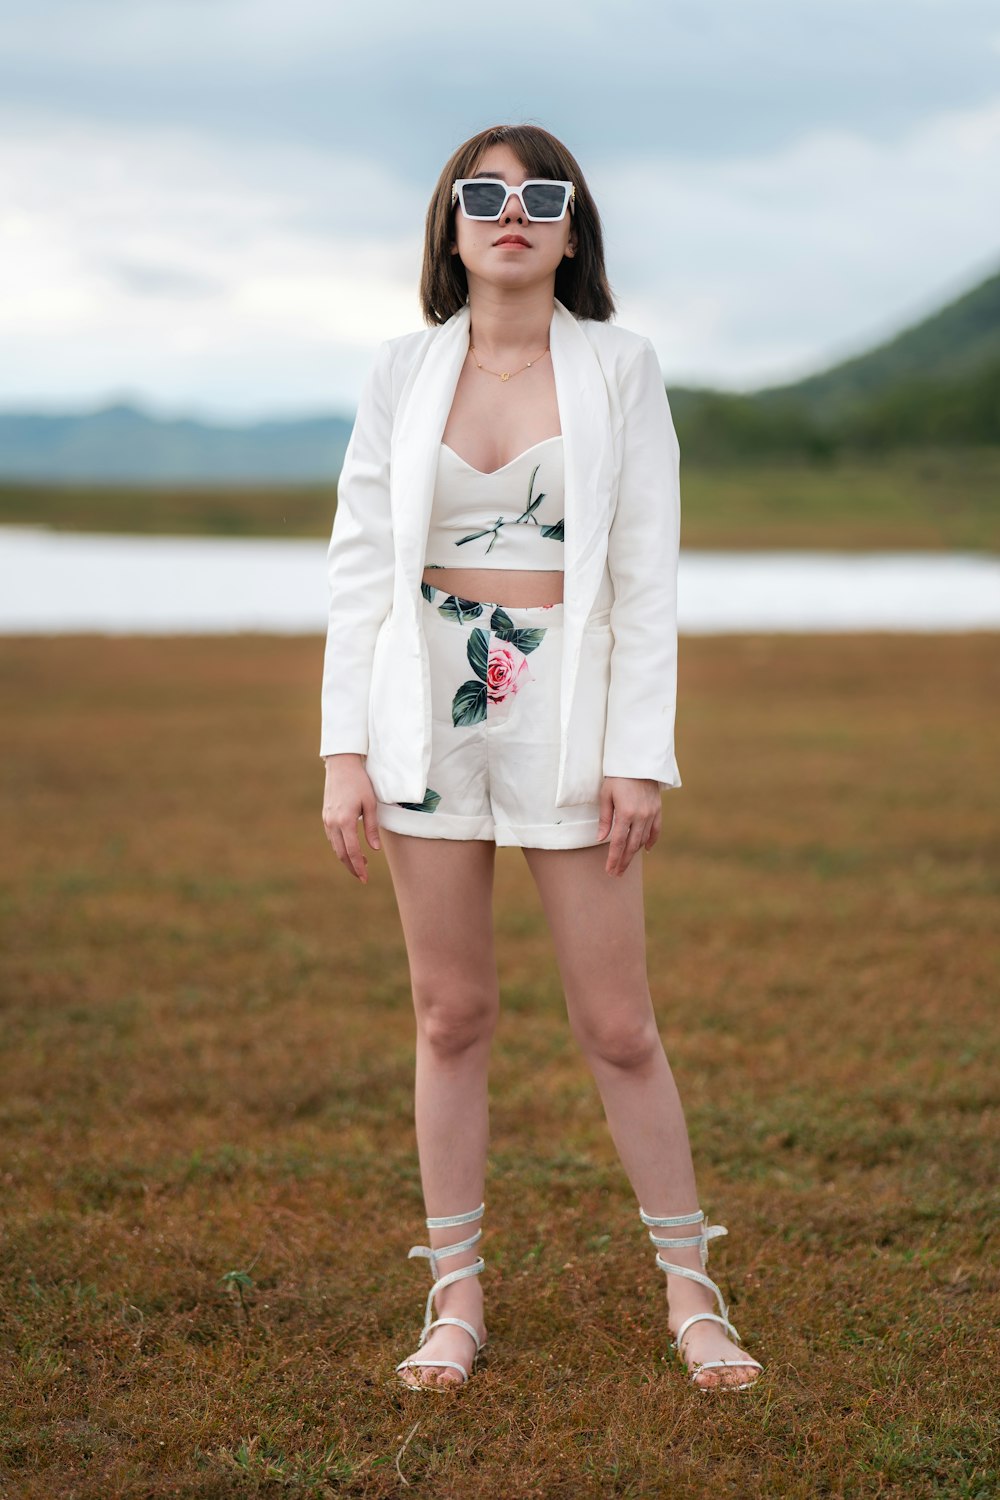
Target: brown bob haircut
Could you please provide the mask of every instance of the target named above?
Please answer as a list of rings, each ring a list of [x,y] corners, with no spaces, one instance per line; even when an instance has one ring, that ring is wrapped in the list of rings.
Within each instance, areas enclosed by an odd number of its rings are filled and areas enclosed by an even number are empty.
[[[450,204],[453,180],[474,175],[485,152],[493,145],[506,144],[523,164],[527,176],[573,181],[576,187],[574,222],[577,239],[576,255],[564,258],[556,271],[554,294],[576,317],[608,322],[616,310],[604,263],[603,234],[598,210],[575,158],[557,138],[537,125],[494,125],[473,136],[455,151],[440,175],[427,212],[420,298],[425,321],[431,325],[444,323],[468,301],[467,271],[459,257],[450,253],[457,207]]]

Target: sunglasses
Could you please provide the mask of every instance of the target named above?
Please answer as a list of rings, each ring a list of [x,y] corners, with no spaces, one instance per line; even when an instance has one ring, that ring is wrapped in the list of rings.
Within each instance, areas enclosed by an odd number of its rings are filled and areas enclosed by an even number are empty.
[[[511,193],[518,197],[528,219],[536,222],[557,221],[562,218],[568,205],[575,207],[575,186],[572,182],[546,179],[528,179],[518,187],[507,184],[502,179],[482,178],[456,179],[452,188],[451,204],[459,203],[466,218],[483,221],[497,221]]]

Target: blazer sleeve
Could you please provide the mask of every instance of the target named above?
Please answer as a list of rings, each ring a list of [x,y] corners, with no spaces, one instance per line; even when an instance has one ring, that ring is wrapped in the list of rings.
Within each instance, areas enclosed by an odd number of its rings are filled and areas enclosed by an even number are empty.
[[[680,532],[679,446],[656,352],[646,338],[621,377],[620,392],[624,425],[623,454],[617,504],[609,532],[608,563],[615,594],[610,617],[613,636],[603,767],[604,776],[657,779],[661,790],[682,785],[674,750],[677,668],[677,584]]]
[[[393,595],[394,552],[390,504],[390,448],[392,425],[391,352],[387,341],[381,345],[360,393],[357,413],[338,482],[336,508],[327,555],[329,609],[322,682],[320,756],[348,752],[366,755],[368,751],[368,710],[374,645],[379,628],[390,609]]]

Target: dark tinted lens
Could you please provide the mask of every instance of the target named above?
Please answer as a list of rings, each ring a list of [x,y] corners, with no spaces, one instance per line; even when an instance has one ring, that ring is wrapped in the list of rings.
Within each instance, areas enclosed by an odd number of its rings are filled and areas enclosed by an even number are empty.
[[[495,182],[484,181],[473,183],[468,183],[463,187],[464,207],[466,214],[476,216],[497,216],[507,196],[503,186]]]
[[[557,183],[536,182],[524,188],[524,205],[528,214],[535,218],[556,218],[561,216],[565,200],[565,189]]]

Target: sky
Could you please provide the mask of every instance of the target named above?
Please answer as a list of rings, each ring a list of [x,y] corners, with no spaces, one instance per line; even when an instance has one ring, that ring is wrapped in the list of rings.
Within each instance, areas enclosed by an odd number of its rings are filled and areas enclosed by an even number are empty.
[[[417,303],[425,212],[440,170],[458,144],[492,123],[537,123],[562,138],[579,162],[601,213],[618,322],[652,338],[668,383],[746,390],[795,379],[873,345],[1000,269],[1000,7],[992,0],[512,0],[501,7],[390,0],[91,0],[0,1],[0,409],[79,410],[132,399],[156,414],[233,421],[351,411],[379,341],[425,326]]]

